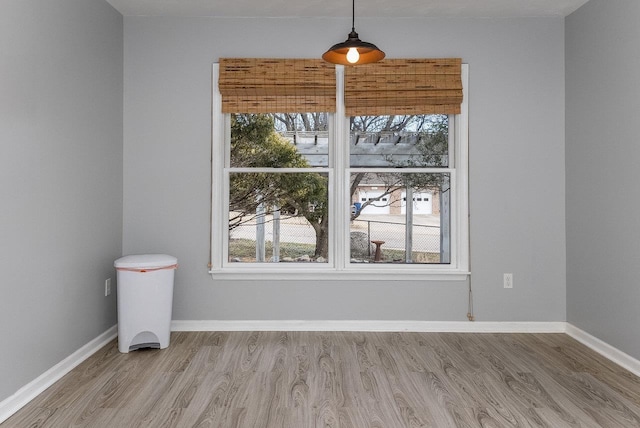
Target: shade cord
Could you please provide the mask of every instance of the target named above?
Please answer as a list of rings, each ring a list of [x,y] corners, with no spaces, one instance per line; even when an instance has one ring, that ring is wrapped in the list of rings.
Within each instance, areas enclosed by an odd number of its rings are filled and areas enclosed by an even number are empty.
[[[468,310],[467,317],[469,321],[475,321],[475,317],[473,313],[473,295],[471,283],[471,276],[469,276],[468,297]]]
[[[471,195],[471,184],[468,184],[467,203],[468,211],[467,215],[468,229],[468,237],[467,241],[468,245],[468,268],[469,272],[468,281],[468,309],[467,316],[468,320],[472,322],[475,321],[475,318],[473,306],[472,275],[471,241],[471,203],[470,199]],[[467,171],[470,171],[470,166],[468,156],[467,159]]]

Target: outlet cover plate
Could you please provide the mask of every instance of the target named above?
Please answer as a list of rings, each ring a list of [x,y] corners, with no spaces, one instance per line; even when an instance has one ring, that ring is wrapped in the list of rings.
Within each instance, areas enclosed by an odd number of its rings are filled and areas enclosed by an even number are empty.
[[[504,273],[503,284],[505,289],[512,289],[513,287],[513,274],[511,273]]]

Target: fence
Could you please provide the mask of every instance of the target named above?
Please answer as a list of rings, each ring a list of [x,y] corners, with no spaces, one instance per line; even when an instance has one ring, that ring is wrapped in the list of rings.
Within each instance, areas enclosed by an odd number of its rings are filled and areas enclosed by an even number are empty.
[[[314,255],[316,239],[315,231],[304,217],[283,215],[279,222],[274,222],[273,216],[267,215],[264,220],[264,233],[265,251],[260,261],[307,260]],[[351,258],[354,262],[375,261],[375,248],[370,241],[381,241],[382,262],[402,262],[406,260],[405,255],[406,230],[404,223],[366,219],[356,219],[351,222]],[[439,226],[414,224],[412,230],[412,263],[440,263],[440,247],[441,239]],[[255,219],[230,231],[229,261],[256,261],[257,222]],[[279,242],[275,249],[273,242]]]
[[[265,215],[262,221],[263,226],[262,238],[259,238],[258,227],[260,221],[258,217],[230,231],[229,240],[229,261],[259,262],[284,261],[307,261],[314,256],[316,239],[315,230],[303,216],[290,216],[282,214],[280,220],[274,220],[273,215]],[[257,251],[260,241],[264,242],[264,253]]]
[[[383,243],[380,244],[384,261],[398,261],[405,260],[406,226],[402,223],[384,221],[355,219],[351,223],[351,233],[366,234],[366,242],[378,241]],[[412,261],[418,263],[439,263],[441,247],[440,226],[414,224],[412,228]],[[375,247],[368,245],[366,257],[373,260]],[[352,259],[354,255],[354,246],[352,242]]]

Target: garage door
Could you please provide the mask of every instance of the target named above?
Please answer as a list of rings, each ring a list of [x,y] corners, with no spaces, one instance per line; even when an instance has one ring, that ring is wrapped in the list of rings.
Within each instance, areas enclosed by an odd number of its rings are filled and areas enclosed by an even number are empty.
[[[380,191],[359,191],[359,202],[364,205],[368,200],[372,204],[362,209],[362,214],[389,214],[390,210],[389,203],[390,205],[389,195],[384,196],[377,201],[375,200],[378,198],[384,193]]]
[[[432,194],[425,192],[415,192],[413,196],[413,211],[414,215],[419,214],[432,214]],[[404,191],[402,194],[402,202],[401,213],[404,214],[406,213],[406,194]]]

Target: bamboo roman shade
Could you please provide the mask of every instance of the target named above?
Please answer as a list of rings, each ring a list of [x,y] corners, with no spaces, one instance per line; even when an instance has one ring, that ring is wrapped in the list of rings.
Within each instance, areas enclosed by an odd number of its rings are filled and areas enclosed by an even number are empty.
[[[222,113],[278,113],[301,112],[336,112],[336,82],[334,66],[319,59],[265,59],[243,58],[220,58],[219,63],[219,89],[222,96]]]
[[[459,114],[462,100],[461,59],[454,58],[450,59],[394,59],[368,64],[345,68],[345,110],[347,116],[405,114]]]

